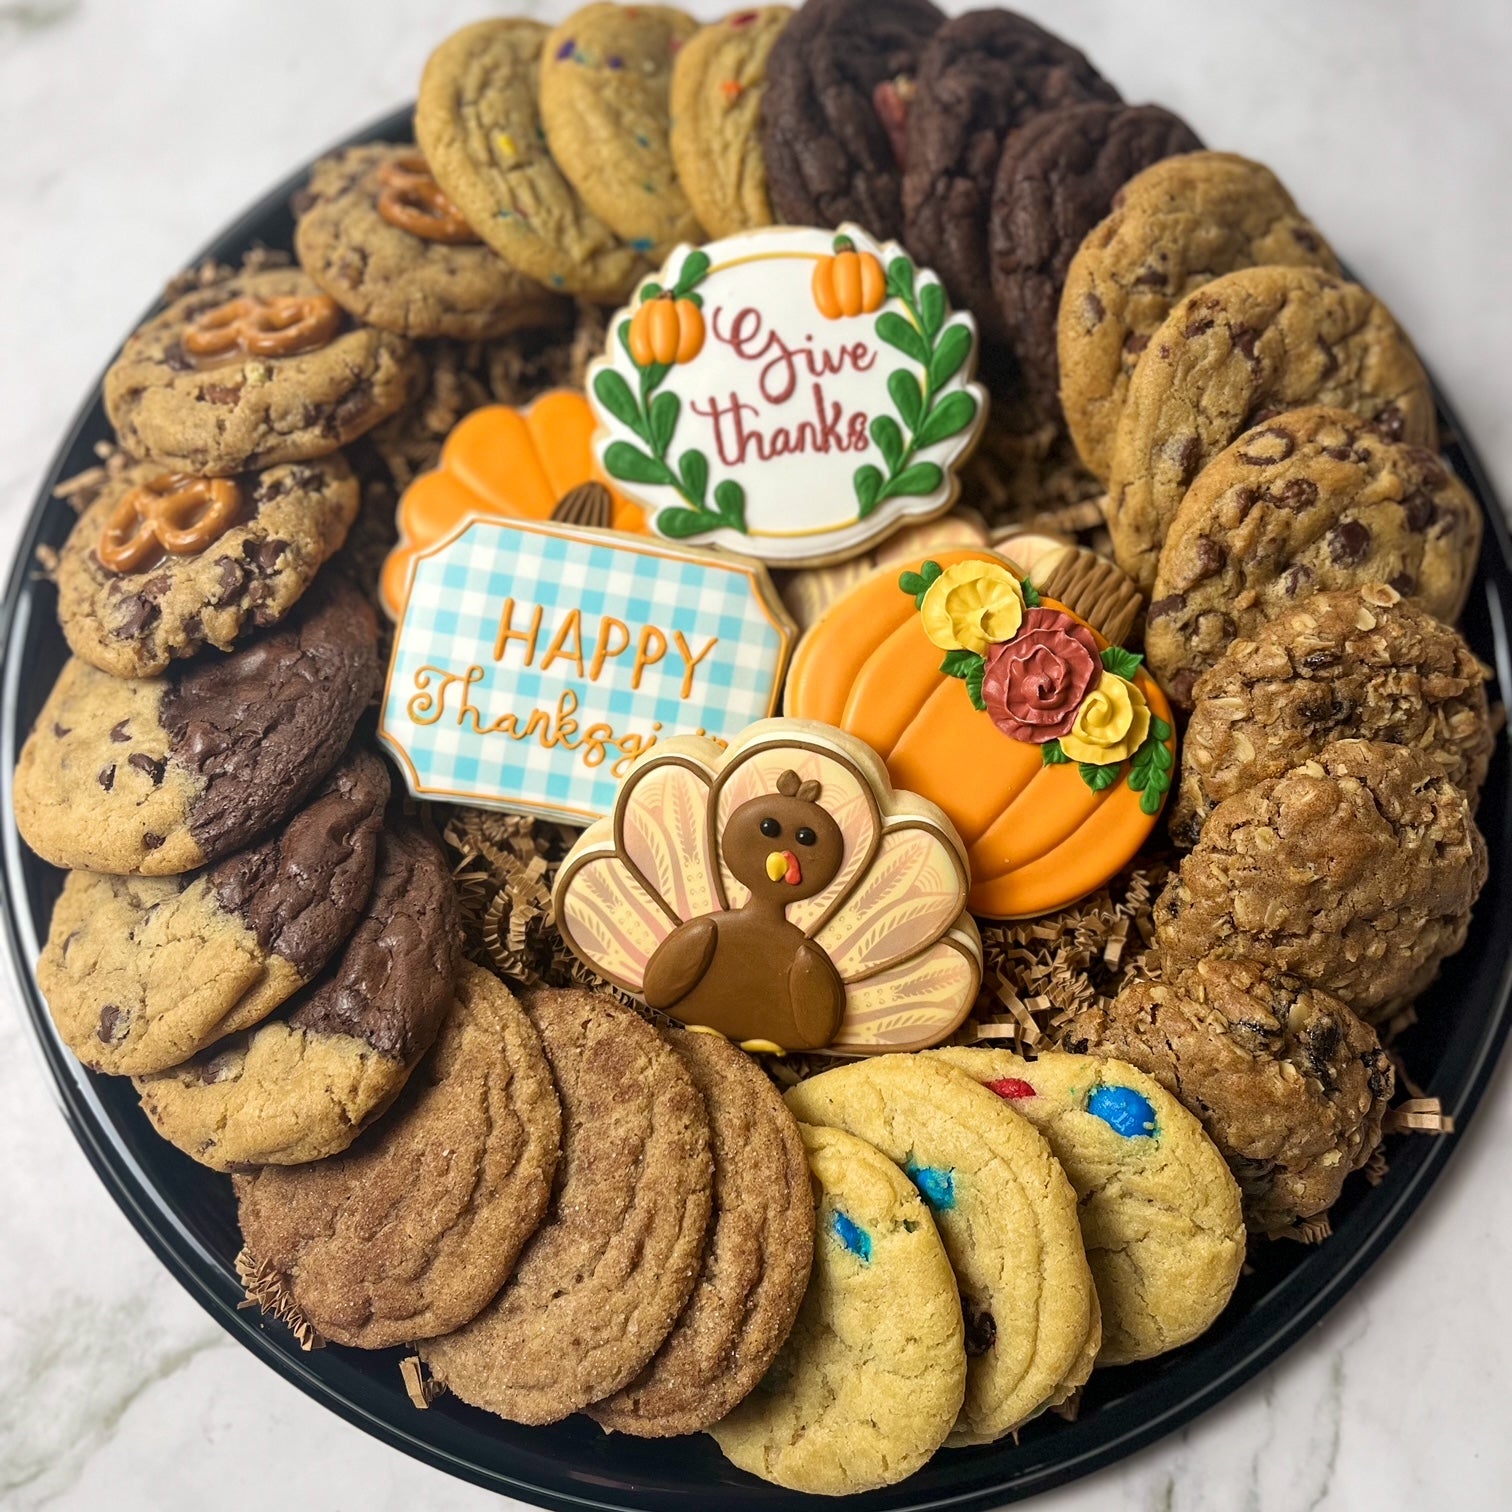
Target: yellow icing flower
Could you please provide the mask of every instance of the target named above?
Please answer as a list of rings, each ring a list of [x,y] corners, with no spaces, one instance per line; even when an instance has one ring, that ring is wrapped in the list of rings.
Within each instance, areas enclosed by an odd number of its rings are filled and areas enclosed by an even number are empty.
[[[1005,567],[990,561],[965,561],[947,568],[928,589],[920,608],[921,621],[929,641],[944,650],[966,650],[984,656],[989,645],[1011,639],[1021,624],[1026,605],[1021,584]]]
[[[1087,695],[1082,703],[1070,732],[1061,738],[1061,750],[1072,760],[1101,766],[1118,763],[1132,756],[1147,736],[1151,718],[1147,701],[1136,684],[1105,670],[1096,686]]]

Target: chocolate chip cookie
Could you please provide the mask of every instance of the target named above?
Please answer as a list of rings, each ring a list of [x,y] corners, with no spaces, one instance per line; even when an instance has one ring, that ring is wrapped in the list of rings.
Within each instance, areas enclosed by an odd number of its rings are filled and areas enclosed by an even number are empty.
[[[940,274],[954,302],[976,314],[988,336],[1005,341],[1010,335],[994,299],[988,252],[988,229],[996,175],[1003,146],[1011,134],[1041,113],[1093,100],[1117,104],[1119,95],[1082,53],[1026,18],[1006,10],[980,10],[949,19],[934,32],[920,52],[916,89],[908,104],[902,192],[905,236],[911,255]]]
[[[1487,876],[1487,853],[1464,794],[1430,759],[1406,747],[1361,740],[1341,740],[1281,775],[1252,785],[1213,808],[1197,842],[1155,904],[1156,943],[1174,970],[1206,959],[1251,960],[1264,970],[1287,972],[1342,999],[1368,1022],[1380,1022],[1431,983],[1441,962],[1463,946],[1472,906]]]
[[[575,12],[546,38],[541,55],[540,111],[553,157],[587,206],[635,251],[660,262],[679,242],[701,242],[703,234],[677,176],[669,140],[671,76],[676,54],[697,28],[697,21],[678,9],[656,5],[625,6],[605,0]]]
[[[422,1354],[436,1379],[462,1399],[513,1421],[534,1424],[556,1421],[626,1387],[664,1342],[697,1283],[712,1200],[713,1170],[705,1105],[681,1059],[636,1012],[603,993],[542,989],[528,995],[525,1007],[540,1034],[562,1104],[563,1146],[550,1213],[520,1258],[513,1276],[493,1304],[462,1329],[423,1346]]]
[[[1195,705],[1182,745],[1182,767],[1170,824],[1177,844],[1194,845],[1214,805],[1313,757],[1332,740],[1352,736],[1411,748],[1464,792],[1474,810],[1494,745],[1485,687],[1486,672],[1460,634],[1379,584],[1317,595],[1261,626],[1251,639],[1238,640],[1196,684]]]
[[[1469,591],[1481,542],[1482,518],[1476,499],[1434,452],[1383,438],[1369,423],[1345,410],[1315,406],[1282,414],[1247,432],[1210,462],[1185,493],[1160,550],[1145,642],[1150,666],[1178,706],[1190,707],[1193,683],[1239,637],[1252,637],[1263,623],[1316,592],[1384,583],[1449,624],[1459,617]]]
[[[1062,1043],[1075,1051],[1127,1061],[1152,1077],[1196,1116],[1227,1160],[1242,1191],[1246,1223],[1255,1232],[1276,1233],[1333,1205],[1349,1173],[1363,1166],[1380,1142],[1382,1118],[1394,1090],[1394,1073],[1372,1029],[1330,994],[1252,960],[1210,960],[1152,980],[1133,980],[1110,1005],[1083,1010],[1067,1025]]]
[[[1430,447],[1435,439],[1434,410],[1426,376],[1410,343],[1383,304],[1360,287],[1310,268],[1260,267],[1234,272],[1209,282],[1181,300],[1153,336],[1130,381],[1113,456],[1106,513],[1117,560],[1147,594],[1153,588],[1160,551],[1185,493],[1206,465],[1245,432],[1285,410],[1324,404],[1357,412],[1387,438]]]
[[[216,1170],[317,1161],[341,1152],[391,1104],[434,1039],[451,1003],[461,960],[461,926],[449,864],[439,844],[411,823],[385,831],[380,843],[375,880],[361,918],[335,963],[282,1013],[246,1033],[224,1040],[179,1067],[135,1079],[143,1110],[159,1134],[197,1161]]]
[[[480,21],[453,34],[433,52],[422,75],[415,117],[416,138],[442,190],[482,239],[520,273],[551,289],[613,304],[623,298],[650,266],[583,203],[548,151],[538,103],[541,51],[549,29],[524,17]]]
[[[1201,142],[1181,118],[1155,105],[1131,106],[1099,100],[1036,114],[1006,139],[992,186],[987,232],[987,258],[1001,332],[1014,352],[1022,376],[1041,409],[1054,414],[1058,381],[1056,334],[1062,288],[1068,267],[1086,234],[1106,215],[1120,186],[1154,161],[1201,148]]]
[[[705,1103],[710,1124],[714,1165],[713,1216],[698,1282],[687,1305],[661,1349],[643,1371],[621,1392],[589,1408],[589,1414],[609,1431],[652,1437],[701,1432],[727,1415],[762,1379],[791,1329],[808,1282],[814,1247],[814,1212],[806,1159],[797,1124],[774,1085],[752,1059],[720,1036],[671,1029],[663,1035],[684,1063]]]
[[[344,149],[315,163],[307,187],[296,196],[295,248],[301,264],[320,287],[358,320],[405,336],[490,340],[520,329],[564,325],[571,317],[567,301],[521,273],[482,242],[440,189],[420,152],[403,145],[371,143]]]
[[[325,456],[373,427],[403,404],[420,376],[411,345],[404,337],[371,327],[352,325],[338,305],[301,269],[277,268],[239,275],[181,296],[131,335],[103,381],[104,406],[124,448],[136,458],[195,475],[222,476]]]
[[[697,31],[678,51],[672,72],[670,144],[677,175],[696,217],[710,238],[718,239],[773,222],[759,131],[769,53],[794,12],[787,6],[778,5],[738,11]]]
[[[387,768],[377,756],[360,750],[351,752],[276,835],[193,876],[142,878],[78,871],[69,874],[55,908],[36,974],[59,1034],[90,1069],[117,1074],[144,1074],[180,1064],[217,1039],[254,1026],[315,977],[350,934],[371,891],[379,830],[390,789]]]
[[[1339,266],[1330,248],[1269,168],[1233,154],[1203,151],[1168,158],[1140,172],[1116,193],[1113,211],[1085,237],[1066,271],[1057,326],[1061,403],[1075,446],[1089,470],[1105,481],[1110,473],[1115,436],[1133,369],[1152,336],[1179,300],[1210,280],[1245,267],[1268,265],[1310,266],[1336,275]]]
[[[329,1340],[358,1348],[379,1349],[449,1332],[470,1320],[494,1297],[545,1212],[560,1151],[561,1112],[536,1030],[502,981],[465,961],[436,1043],[409,1080],[393,1110],[341,1155],[300,1166],[270,1166],[234,1179],[245,1250],[239,1264],[262,1278],[264,1296],[275,1295]]]
[[[13,801],[18,828],[31,849],[56,866],[105,872],[173,876],[237,851],[287,817],[336,763],[380,683],[374,610],[340,575],[329,574],[312,588],[283,623],[222,656],[202,657],[152,679],[116,679],[75,658],[66,663],[18,757]]]
[[[921,50],[945,18],[928,0],[807,0],[775,43],[767,63],[767,92],[762,104],[761,143],[773,209],[779,223],[828,227],[852,220],[880,239],[899,238],[903,231],[901,180],[905,127]]]
[[[228,651],[243,634],[278,623],[309,586],[321,565],[342,545],[359,508],[359,485],[340,453],[315,460],[278,465],[236,478],[192,478],[149,463],[132,464],[110,479],[74,527],[61,551],[56,575],[59,618],[72,651],[93,666],[119,677],[151,677],[209,644]]]

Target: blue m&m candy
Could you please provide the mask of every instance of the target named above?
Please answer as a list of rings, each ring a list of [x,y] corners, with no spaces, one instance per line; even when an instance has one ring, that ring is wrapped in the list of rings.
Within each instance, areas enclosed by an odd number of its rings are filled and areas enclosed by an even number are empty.
[[[1156,1113],[1149,1100],[1133,1089],[1119,1086],[1108,1085],[1097,1088],[1088,1098],[1087,1111],[1107,1124],[1119,1134],[1129,1138],[1154,1135],[1156,1131]]]

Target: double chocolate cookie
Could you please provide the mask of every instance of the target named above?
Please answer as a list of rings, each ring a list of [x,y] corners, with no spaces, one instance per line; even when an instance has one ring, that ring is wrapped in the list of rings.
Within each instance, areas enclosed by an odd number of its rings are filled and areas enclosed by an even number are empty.
[[[772,204],[778,223],[828,227],[852,220],[879,239],[899,238],[903,232],[901,181],[905,126],[922,48],[945,18],[928,0],[807,0],[779,36],[766,64],[767,89],[762,108],[761,144]]]
[[[448,1332],[469,1321],[493,1298],[545,1211],[560,1151],[560,1108],[538,1035],[507,987],[488,972],[464,961],[451,1007],[431,1052],[413,1074],[392,1111],[342,1155],[299,1166],[272,1166],[234,1178],[244,1249],[238,1268],[259,1278],[258,1299],[282,1313],[289,1304],[326,1339],[358,1348],[384,1348]]]
[[[950,19],[938,27],[920,52],[916,88],[908,104],[902,192],[905,233],[911,255],[940,273],[954,302],[979,314],[988,335],[1001,340],[1010,336],[995,307],[988,255],[988,225],[1003,146],[1009,135],[1042,112],[1094,100],[1117,104],[1120,95],[1079,51],[1024,17],[1005,10],[981,10]]]
[[[209,644],[228,651],[243,634],[278,623],[309,586],[322,564],[342,545],[359,509],[359,485],[341,454],[276,466],[234,478],[196,478],[147,463],[132,464],[110,478],[74,527],[61,551],[56,575],[60,621],[72,651],[93,666],[119,677],[151,677]]]
[[[138,1075],[178,1065],[217,1039],[254,1026],[316,976],[352,931],[371,890],[383,811],[391,790],[386,766],[376,755],[354,750],[319,787],[311,800],[275,836],[189,877],[133,877],[78,871],[69,874],[52,916],[49,934],[36,972],[59,1032],[77,1056],[94,1070]]]
[[[296,196],[295,248],[301,264],[322,289],[360,321],[404,336],[489,340],[516,330],[565,324],[571,316],[567,301],[516,270],[480,239],[438,186],[424,158],[414,147],[370,142],[345,149],[315,163],[307,187]]]
[[[183,295],[133,333],[103,379],[105,408],[124,448],[137,458],[198,476],[230,476],[254,469],[326,456],[402,406],[420,376],[412,348],[404,337],[369,326],[353,326],[339,305],[299,269],[279,268],[242,274]]]
[[[159,1134],[204,1165],[223,1171],[254,1165],[288,1165],[323,1159],[343,1151],[392,1102],[434,1040],[451,1001],[461,959],[461,926],[449,865],[440,845],[408,823],[383,834],[375,879],[361,918],[336,963],[283,1013],[171,1070],[136,1079],[143,1109]]]
[[[1062,289],[1070,263],[1087,233],[1106,215],[1120,186],[1154,161],[1200,148],[1202,144],[1182,119],[1156,105],[1133,106],[1097,101],[1036,114],[1006,139],[992,187],[987,239],[991,286],[1004,336],[1014,352],[1022,376],[1041,409],[1054,413],[1058,383],[1056,337]]]

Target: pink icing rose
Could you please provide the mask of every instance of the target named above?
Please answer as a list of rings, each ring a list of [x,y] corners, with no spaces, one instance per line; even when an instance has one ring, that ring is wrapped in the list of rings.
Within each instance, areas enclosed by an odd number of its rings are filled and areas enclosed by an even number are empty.
[[[1062,611],[1036,607],[1025,612],[1020,630],[1012,639],[989,648],[982,689],[987,711],[997,727],[1010,738],[1041,745],[1070,733],[1081,702],[1099,680],[1103,667],[1092,631]]]

